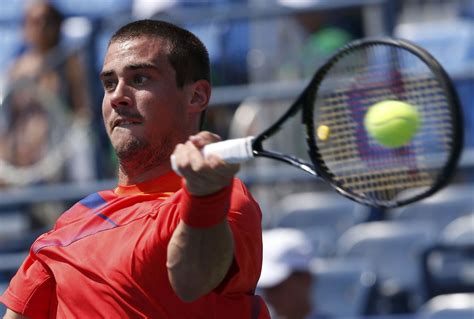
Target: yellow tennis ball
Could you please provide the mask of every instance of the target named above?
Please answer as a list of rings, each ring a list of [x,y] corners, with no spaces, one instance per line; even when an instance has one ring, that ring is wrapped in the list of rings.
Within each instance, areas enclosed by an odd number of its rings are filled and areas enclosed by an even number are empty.
[[[414,106],[404,102],[393,100],[385,100],[372,105],[368,110],[365,116],[364,123],[365,128],[369,135],[373,138],[380,144],[388,148],[395,148],[403,146],[409,143],[417,132],[420,126],[420,117],[418,112]]]
[[[317,134],[318,138],[322,141],[326,141],[329,137],[330,133],[330,128],[326,125],[320,125],[317,130]]]

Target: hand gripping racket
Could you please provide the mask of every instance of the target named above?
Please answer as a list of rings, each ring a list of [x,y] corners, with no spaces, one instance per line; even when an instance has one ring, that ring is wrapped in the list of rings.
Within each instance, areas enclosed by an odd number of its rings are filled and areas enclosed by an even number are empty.
[[[455,169],[460,155],[463,142],[463,128],[459,102],[448,75],[434,58],[422,48],[403,40],[388,38],[374,38],[354,41],[344,46],[319,68],[308,85],[287,111],[277,121],[258,136],[229,140],[208,145],[203,150],[204,155],[213,152],[229,163],[243,162],[255,157],[265,157],[288,163],[324,180],[334,187],[341,194],[360,203],[381,208],[391,208],[401,206],[429,196],[445,186]],[[397,147],[386,147],[377,142],[364,126],[364,119],[371,105],[387,100],[404,102],[413,106],[417,111],[420,125],[415,135],[404,145]],[[263,143],[281,129],[285,122],[300,112],[306,138],[307,148],[312,164],[294,156],[265,149]],[[180,170],[171,159],[175,172]]]

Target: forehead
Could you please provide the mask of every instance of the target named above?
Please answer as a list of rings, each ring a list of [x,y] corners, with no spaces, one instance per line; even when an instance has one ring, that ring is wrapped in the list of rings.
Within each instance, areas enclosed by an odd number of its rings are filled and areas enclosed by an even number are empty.
[[[29,7],[26,10],[25,15],[25,19],[40,18],[48,18],[50,15],[50,11],[48,7],[44,4],[43,3],[39,3],[37,4],[33,4]]]
[[[103,70],[119,68],[121,66],[138,63],[168,64],[168,60],[169,46],[166,40],[159,38],[142,36],[144,37],[140,37],[129,39],[120,39],[111,43],[108,48],[104,59]]]

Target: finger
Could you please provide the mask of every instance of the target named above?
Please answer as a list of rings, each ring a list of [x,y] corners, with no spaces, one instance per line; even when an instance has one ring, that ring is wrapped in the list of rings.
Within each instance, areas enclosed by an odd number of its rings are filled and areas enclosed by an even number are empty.
[[[220,184],[224,181],[231,179],[239,169],[240,165],[236,164],[229,164],[225,162],[216,155],[212,155],[206,158],[203,158],[200,152],[196,153],[188,149],[186,154],[188,157],[188,162],[184,169],[186,170],[186,177],[191,179],[198,178],[201,182],[206,183]]]
[[[193,142],[189,141],[184,144],[186,145],[185,146],[186,156],[191,169],[196,172],[199,172],[204,169],[206,165],[206,161],[201,151]]]
[[[183,174],[182,170],[185,164],[183,155],[184,151],[184,144],[180,143],[176,145],[174,150],[170,157],[172,169],[179,175],[182,176]]]
[[[173,154],[175,157],[179,171],[184,178],[186,186],[191,194],[200,196],[210,194],[215,192],[230,184],[232,179],[239,169],[240,165],[236,164],[229,164],[224,161],[217,155],[210,155],[204,159],[200,149],[190,140],[184,144],[177,145]]]
[[[202,171],[207,167],[206,162],[201,152],[190,140],[185,143],[177,146],[173,154],[175,158],[176,162],[176,166],[178,167],[179,171],[182,176],[186,177],[190,176],[191,173],[196,172],[200,173]]]
[[[177,144],[174,151],[172,155],[173,155],[177,164],[181,168],[183,168],[190,165],[190,161],[191,157],[201,156],[202,157],[201,153],[194,145],[194,144],[189,141],[183,144]]]
[[[236,174],[240,168],[240,164],[231,164],[226,162],[220,158],[220,156],[213,154],[208,154],[206,158],[208,164],[210,168],[214,170],[218,173],[223,177]]]
[[[206,131],[202,131],[195,135],[191,136],[190,136],[189,140],[193,142],[198,148],[202,148],[204,146],[208,144],[217,142],[222,140],[220,136],[216,134]]]
[[[217,157],[212,157],[214,158],[208,159],[207,163],[209,167],[211,172],[210,177],[212,178],[212,182],[222,187],[229,185],[234,177],[240,169],[240,164],[229,164],[223,161]]]

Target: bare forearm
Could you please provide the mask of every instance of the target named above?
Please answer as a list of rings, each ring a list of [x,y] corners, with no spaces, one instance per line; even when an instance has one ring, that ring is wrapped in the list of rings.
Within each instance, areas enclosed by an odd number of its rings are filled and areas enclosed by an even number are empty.
[[[226,218],[230,205],[233,178],[239,169],[239,165],[226,163],[217,156],[209,155],[204,157],[201,150],[205,145],[221,140],[218,136],[209,132],[201,132],[190,137],[186,143],[177,145],[173,154],[176,166],[183,177],[185,182],[185,187],[183,191],[180,212],[181,221],[175,230],[168,246],[167,264],[169,280],[175,292],[182,300],[190,302],[210,292],[222,282],[229,270],[234,254],[234,246],[232,233]]]
[[[167,266],[168,270],[168,274],[172,287],[180,298],[185,301],[190,302],[210,292],[220,284],[226,275],[232,262],[233,256],[233,243],[232,234],[226,219],[220,223],[214,226],[206,228],[198,228],[190,227],[181,221],[174,233],[168,246]]]

